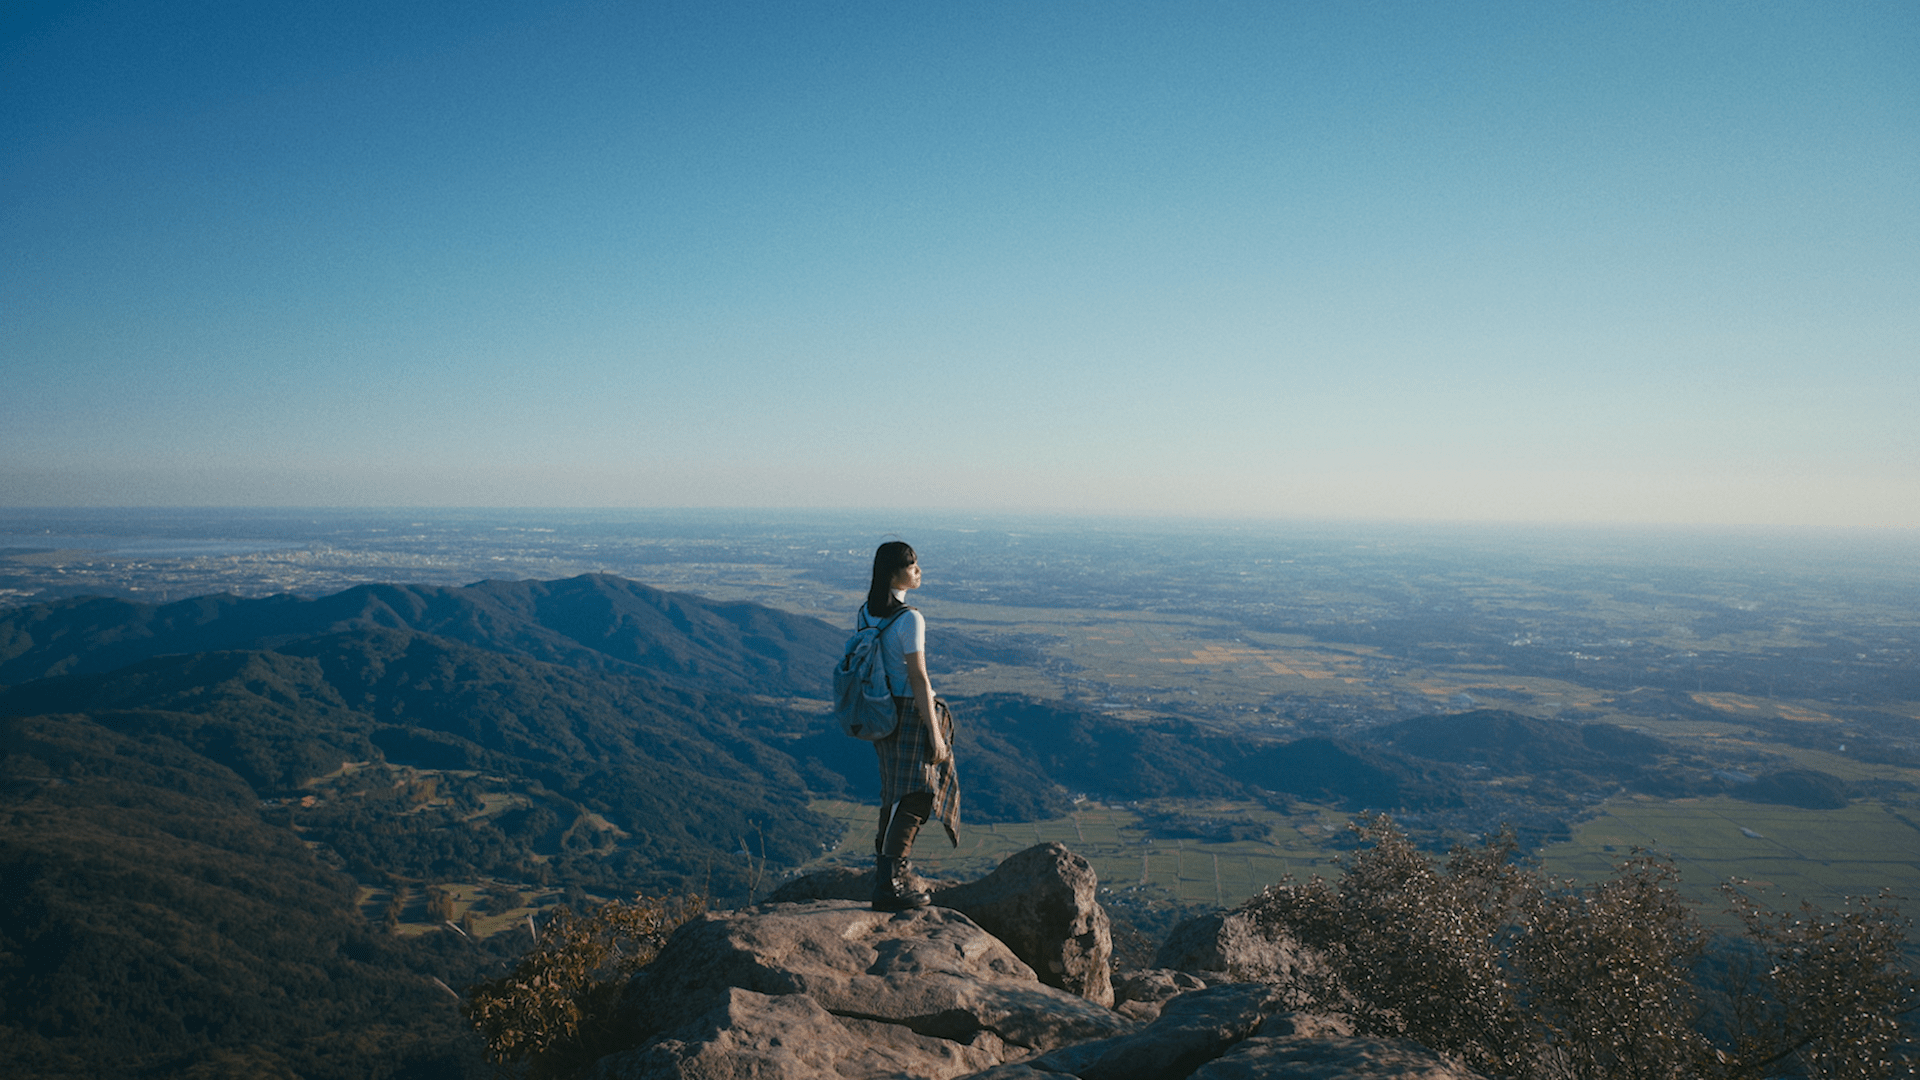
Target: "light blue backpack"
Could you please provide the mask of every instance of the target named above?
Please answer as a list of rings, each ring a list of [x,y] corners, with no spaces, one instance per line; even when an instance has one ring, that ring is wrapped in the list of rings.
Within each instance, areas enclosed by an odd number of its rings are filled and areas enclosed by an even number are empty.
[[[882,657],[881,637],[894,621],[913,608],[904,607],[880,623],[870,623],[864,606],[858,616],[859,626],[847,642],[842,660],[835,667],[833,677],[835,713],[846,734],[869,741],[883,740],[895,733],[897,722],[894,701],[895,694]]]

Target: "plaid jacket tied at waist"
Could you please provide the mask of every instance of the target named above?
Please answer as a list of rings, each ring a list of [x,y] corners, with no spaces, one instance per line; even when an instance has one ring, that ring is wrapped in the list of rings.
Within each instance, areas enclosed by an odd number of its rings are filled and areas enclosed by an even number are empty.
[[[930,744],[929,732],[913,697],[894,697],[897,726],[894,734],[873,744],[877,753],[882,783],[879,835],[884,836],[892,809],[903,796],[918,791],[931,792],[934,796],[931,817],[939,819],[952,845],[958,847],[957,832],[960,820],[960,793],[952,751],[954,743],[954,721],[945,701],[936,698],[934,704],[950,753],[946,760],[937,764],[929,762]]]

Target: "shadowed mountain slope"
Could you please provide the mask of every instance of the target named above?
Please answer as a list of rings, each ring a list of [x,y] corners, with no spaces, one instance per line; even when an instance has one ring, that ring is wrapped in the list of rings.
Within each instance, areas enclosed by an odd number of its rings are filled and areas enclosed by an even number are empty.
[[[1433,809],[1458,806],[1463,802],[1457,773],[1446,766],[1416,760],[1392,751],[1334,738],[1308,737],[1277,745],[1243,746],[1230,772],[1249,784],[1352,810]]]
[[[263,821],[254,792],[234,773],[154,730],[122,730],[78,716],[0,719],[0,802],[6,825],[0,832],[0,1042],[9,1077],[174,1076],[219,1066],[204,1075],[340,1077],[485,1075],[451,1000],[433,979],[458,986],[489,970],[502,957],[451,932],[404,939],[383,934],[359,912],[355,882],[322,862],[294,832]]]
[[[1734,787],[1730,794],[1749,801],[1779,804],[1814,810],[1838,809],[1847,806],[1853,792],[1845,782],[1829,774],[1806,768],[1790,768],[1760,776],[1754,782]]]
[[[836,833],[831,821],[805,810],[808,784],[766,737],[797,722],[793,714],[732,695],[704,694],[638,674],[575,670],[401,630],[358,630],[283,645],[280,651],[242,651],[154,657],[111,673],[46,679],[0,692],[0,716],[85,715],[91,722],[125,734],[156,737],[232,771],[259,798],[284,796],[354,760],[486,772],[521,785],[542,784],[557,814],[597,814],[626,835],[625,841],[575,869],[603,887],[697,888],[705,865],[734,851],[751,822],[768,833],[768,855],[781,862],[803,860]],[[494,858],[457,860],[441,871],[531,877],[539,852],[502,841]],[[328,829],[329,813],[348,813],[344,803],[308,824],[351,846],[360,839],[346,821]],[[434,824],[453,834],[490,840],[486,818]],[[726,858],[713,885],[732,889],[736,860]],[[422,814],[380,827],[420,832]],[[356,873],[398,869],[373,864]]]
[[[130,623],[68,624],[60,635],[81,671],[100,661],[77,646],[90,639],[139,658],[115,669],[38,680],[0,689],[0,1040],[19,1076],[176,1075],[192,1067],[237,1075],[455,1076],[478,1061],[441,981],[460,987],[488,974],[523,941],[476,942],[449,930],[407,938],[382,931],[380,914],[447,882],[504,881],[612,895],[700,891],[743,899],[753,888],[754,861],[738,854],[750,835],[765,863],[796,864],[839,836],[837,824],[806,809],[810,789],[839,777],[805,777],[773,743],[806,717],[724,689],[701,691],[698,664],[678,662],[663,676],[583,647],[565,651],[526,619],[517,624],[543,650],[580,661],[575,667],[413,630],[366,625],[303,636],[265,620],[222,627],[219,620],[126,641]],[[650,630],[657,652],[696,659],[785,616],[709,619],[679,608],[691,630]],[[242,631],[277,647],[162,653],[155,646],[193,635]],[[358,590],[351,609],[379,615],[428,590]],[[240,609],[294,613],[293,629],[324,623],[303,603]],[[497,643],[502,635],[444,619],[435,624]],[[638,621],[604,608],[612,641]],[[367,889],[393,891],[395,899],[363,911]],[[480,619],[499,615],[485,604],[455,604]],[[710,680],[738,686],[739,666]],[[96,608],[123,619],[135,604]]]
[[[1579,724],[1535,718],[1503,710],[1476,710],[1459,714],[1422,716],[1378,728],[1378,740],[1400,752],[1434,760],[1482,766],[1504,774],[1570,771],[1596,776],[1627,778],[1673,751],[1660,739],[1608,723]]]
[[[1024,820],[1066,814],[1072,792],[1126,800],[1162,798],[1244,798],[1270,791],[1352,809],[1428,809],[1461,803],[1458,770],[1449,764],[1420,760],[1389,748],[1320,737],[1280,741],[1209,734],[1183,719],[1122,720],[1101,712],[1009,694],[991,694],[956,700],[955,712],[963,720],[958,743],[967,806],[987,820]],[[833,731],[808,735],[791,743],[790,753],[848,778],[857,791],[872,768],[872,750]]]

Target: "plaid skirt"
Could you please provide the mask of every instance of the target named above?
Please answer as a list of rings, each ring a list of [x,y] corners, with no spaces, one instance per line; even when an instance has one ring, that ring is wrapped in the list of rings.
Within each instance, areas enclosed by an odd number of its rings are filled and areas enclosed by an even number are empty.
[[[960,818],[960,792],[952,754],[943,763],[929,763],[929,732],[912,697],[894,697],[897,726],[894,734],[873,744],[877,752],[882,787],[876,850],[887,829],[892,809],[904,795],[923,790],[933,794],[932,817],[940,820],[952,845],[958,847],[957,831]],[[954,721],[945,701],[935,698],[935,707],[950,751],[954,741]]]

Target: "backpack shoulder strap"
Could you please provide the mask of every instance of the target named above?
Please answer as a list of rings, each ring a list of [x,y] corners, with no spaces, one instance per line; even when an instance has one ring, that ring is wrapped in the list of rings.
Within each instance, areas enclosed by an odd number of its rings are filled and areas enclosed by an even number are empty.
[[[865,629],[875,624],[864,603],[857,611],[856,631]],[[903,605],[901,609],[877,624],[882,633],[908,611],[918,611],[915,607]]]

